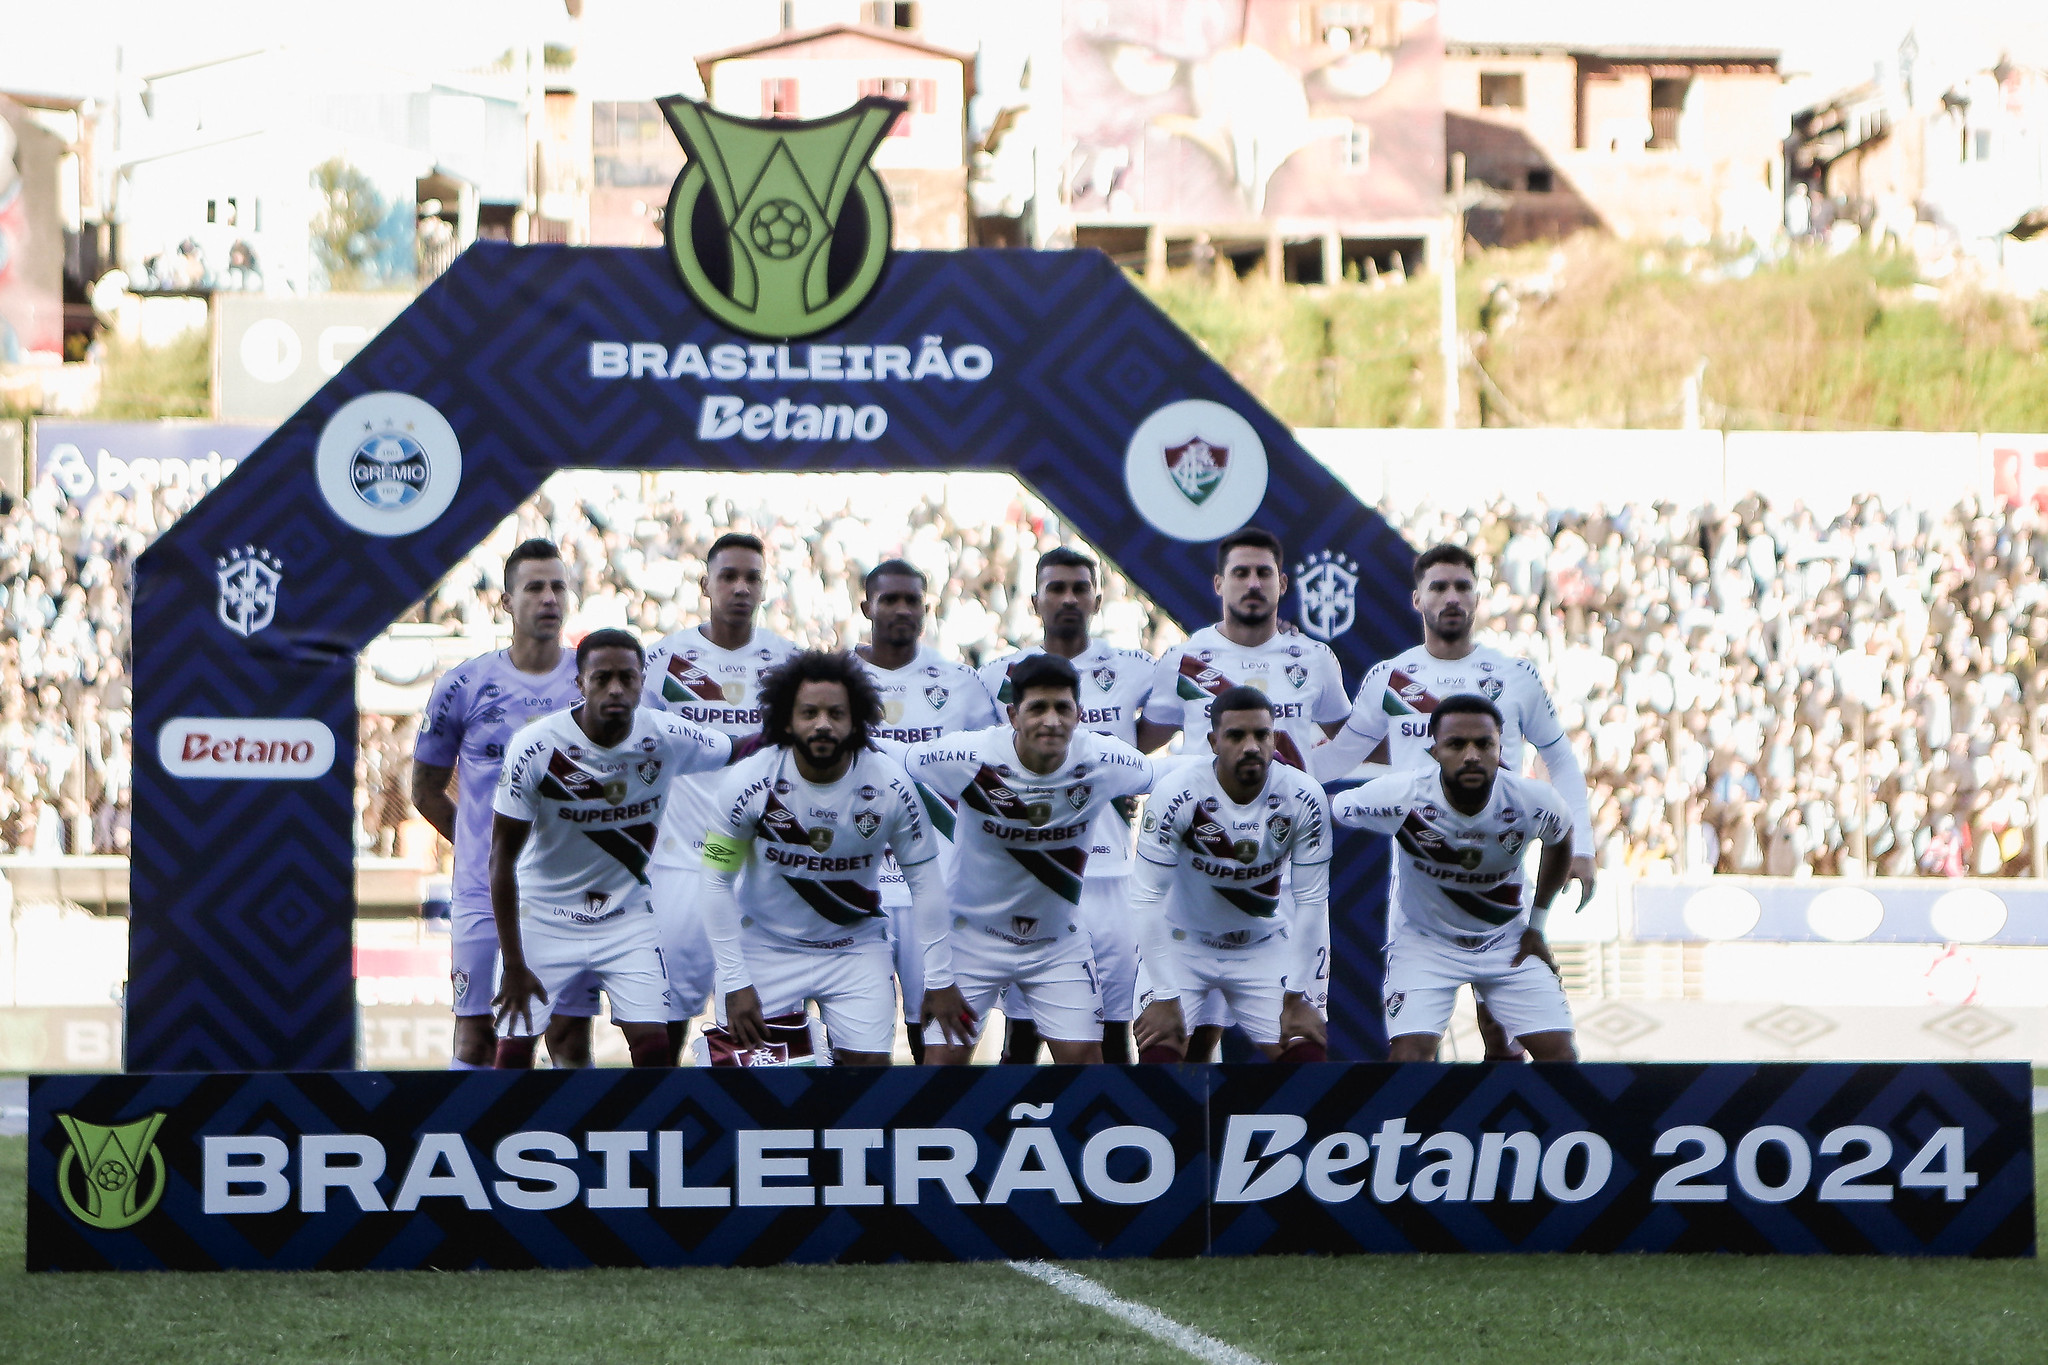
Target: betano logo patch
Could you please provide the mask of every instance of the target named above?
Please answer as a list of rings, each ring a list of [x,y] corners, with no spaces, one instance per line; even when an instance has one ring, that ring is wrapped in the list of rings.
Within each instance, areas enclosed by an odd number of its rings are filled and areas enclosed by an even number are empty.
[[[758,338],[787,340],[815,335],[845,320],[864,302],[880,278],[889,253],[891,226],[886,192],[868,161],[907,104],[869,96],[831,118],[809,121],[743,119],[716,111],[705,104],[675,95],[659,102],[689,159],[671,194],[665,225],[666,244],[688,294],[707,315],[735,331]]]
[[[82,1222],[101,1231],[118,1231],[135,1225],[155,1209],[166,1188],[165,1164],[154,1139],[167,1114],[158,1111],[143,1119],[114,1127],[85,1123],[68,1114],[56,1115],[69,1140],[58,1165],[57,1182],[65,1207]]]

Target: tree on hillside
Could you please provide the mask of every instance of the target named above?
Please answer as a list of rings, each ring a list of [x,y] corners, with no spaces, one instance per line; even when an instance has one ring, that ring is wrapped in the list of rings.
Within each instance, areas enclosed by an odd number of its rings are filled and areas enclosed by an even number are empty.
[[[383,279],[380,259],[386,248],[378,233],[388,216],[388,208],[368,174],[338,156],[321,163],[312,176],[320,200],[311,225],[315,258],[333,291],[353,291],[374,287]]]

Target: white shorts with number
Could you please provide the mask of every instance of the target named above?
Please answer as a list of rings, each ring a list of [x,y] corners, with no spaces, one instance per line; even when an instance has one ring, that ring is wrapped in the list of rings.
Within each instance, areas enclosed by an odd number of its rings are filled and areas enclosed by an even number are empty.
[[[1570,1008],[1558,976],[1539,957],[1526,957],[1519,966],[1512,965],[1527,921],[1519,921],[1486,934],[1449,936],[1403,922],[1389,947],[1382,997],[1389,1036],[1447,1033],[1458,988],[1468,983],[1513,1039],[1535,1033],[1569,1031],[1574,1028]]]
[[[991,1011],[1012,987],[1021,997],[1042,1039],[1074,1042],[1101,1042],[1104,1015],[1101,992],[1087,936],[1080,932],[1077,915],[1072,936],[1028,949],[1009,944],[956,921],[951,943],[955,981],[973,1017],[971,1041],[977,1041]],[[926,1045],[949,1042],[936,1022],[925,1027]]]
[[[1128,1022],[1134,1018],[1138,976],[1138,949],[1129,911],[1129,875],[1085,878],[1080,906],[1082,927],[1089,933],[1097,980],[1103,997],[1103,1016],[1106,1021]],[[1005,992],[1000,1006],[1007,1017],[1031,1020],[1030,1011],[1020,992],[1013,989]]]
[[[494,916],[487,902],[480,905],[457,902],[451,910],[451,978],[454,1014],[458,1017],[488,1017],[493,1014],[492,999],[498,975],[499,943]],[[565,989],[561,998],[554,999],[551,1014],[566,1017],[590,1017],[598,1014],[598,988],[595,980],[586,976]]]
[[[669,1021],[688,1020],[702,1013],[712,987],[715,969],[708,936],[698,899],[703,876],[698,865],[654,866],[650,870],[652,908],[667,975]]]
[[[592,979],[609,999],[611,1017],[615,1022],[662,1023],[668,1019],[666,978],[651,911],[629,910],[597,923],[576,923],[545,910],[521,911],[521,936],[527,963],[547,993],[549,1004],[532,1004],[530,1025],[525,1017],[503,1021],[497,1029],[501,1036],[537,1036],[545,1031],[555,1003],[567,992],[572,998],[580,980]]]
[[[831,948],[809,948],[774,940],[754,932],[742,932],[742,951],[765,1018],[802,1012],[808,1000],[817,1002],[830,1046],[837,1051],[891,1053],[896,1033],[890,945],[882,938]],[[718,1024],[727,1024],[723,994],[714,999]]]
[[[1234,1019],[1254,1043],[1278,1045],[1280,1016],[1286,990],[1285,976],[1295,954],[1284,927],[1262,941],[1239,948],[1221,946],[1175,930],[1182,990],[1180,996],[1184,1020],[1192,1028],[1204,1013],[1214,1014],[1213,1004],[1220,1001],[1227,1018]],[[1149,1005],[1156,994],[1145,966],[1139,968],[1139,1002]]]

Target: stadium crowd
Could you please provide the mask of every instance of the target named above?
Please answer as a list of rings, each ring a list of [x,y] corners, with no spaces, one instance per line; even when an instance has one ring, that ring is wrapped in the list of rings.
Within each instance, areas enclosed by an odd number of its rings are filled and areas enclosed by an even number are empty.
[[[1788,876],[1868,871],[1883,876],[2029,875],[2035,871],[2042,721],[2048,717],[2048,519],[2032,507],[1889,508],[1866,496],[1832,520],[1750,498],[1727,510],[1658,506],[1586,513],[1540,507],[1383,509],[1412,543],[1463,542],[1481,557],[1486,642],[1535,660],[1559,704],[1590,783],[1601,865],[1649,876],[1709,871]],[[934,629],[940,649],[971,661],[1036,640],[1028,599],[1031,563],[1066,534],[1055,516],[1024,491],[912,476],[618,476],[558,475],[420,603],[406,619],[487,632],[505,550],[528,535],[556,539],[583,581],[571,634],[622,624],[650,639],[696,619],[702,552],[723,529],[752,529],[769,542],[778,583],[761,624],[804,645],[848,646],[862,637],[857,587],[865,568],[899,551],[939,583]],[[0,511],[0,677],[0,845],[39,854],[127,851],[132,751],[126,595],[134,556],[188,504],[180,488],[72,505],[47,483]],[[398,852],[414,719],[366,714],[358,760],[358,843],[366,852]],[[1111,574],[1099,634],[1114,644],[1156,652],[1180,637],[1123,577]]]

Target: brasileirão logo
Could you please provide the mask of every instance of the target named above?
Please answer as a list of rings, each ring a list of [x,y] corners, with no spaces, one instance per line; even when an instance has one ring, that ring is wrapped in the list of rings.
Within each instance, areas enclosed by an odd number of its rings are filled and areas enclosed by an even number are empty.
[[[667,246],[689,296],[715,321],[748,336],[786,340],[813,335],[842,322],[863,303],[879,279],[888,256],[891,230],[887,194],[868,161],[906,105],[896,100],[867,96],[837,115],[814,121],[744,119],[719,112],[700,102],[675,95],[659,102],[689,159],[670,196],[665,227]]]
[[[118,1231],[135,1225],[155,1209],[166,1187],[165,1162],[153,1143],[166,1114],[158,1111],[143,1119],[117,1126],[88,1124],[67,1114],[55,1116],[70,1140],[58,1163],[57,1182],[64,1205],[82,1222],[101,1231]],[[78,1166],[80,1191],[73,1191],[72,1166]],[[151,1164],[145,1179],[144,1163]]]

